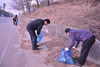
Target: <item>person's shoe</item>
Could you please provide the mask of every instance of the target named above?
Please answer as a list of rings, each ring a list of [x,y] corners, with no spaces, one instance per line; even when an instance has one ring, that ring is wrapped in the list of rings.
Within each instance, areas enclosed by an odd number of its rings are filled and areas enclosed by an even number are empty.
[[[38,44],[37,47],[40,47]]]
[[[76,63],[77,66],[84,66],[82,64]]]
[[[36,49],[32,49],[35,50],[41,50],[38,48],[34,48]]]

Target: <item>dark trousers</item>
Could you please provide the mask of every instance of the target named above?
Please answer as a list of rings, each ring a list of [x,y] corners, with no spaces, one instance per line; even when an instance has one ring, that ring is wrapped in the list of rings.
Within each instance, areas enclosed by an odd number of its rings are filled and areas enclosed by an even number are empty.
[[[13,24],[16,25],[17,25],[17,23],[15,19],[13,19]]]
[[[83,42],[81,52],[79,59],[78,58],[78,63],[84,65],[86,61],[86,59],[90,50],[90,49],[94,43],[95,41],[95,36],[94,35],[92,36],[88,39]]]
[[[29,32],[31,39],[32,45],[32,49],[36,49],[37,47],[37,37],[35,33],[35,30],[31,30],[27,25],[27,31]]]

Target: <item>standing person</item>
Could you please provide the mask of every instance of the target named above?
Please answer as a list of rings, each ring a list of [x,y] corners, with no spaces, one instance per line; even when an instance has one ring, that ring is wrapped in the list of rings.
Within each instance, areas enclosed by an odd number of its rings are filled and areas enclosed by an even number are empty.
[[[16,19],[18,19],[17,15],[16,14],[13,18],[13,21],[14,25],[18,26],[17,25]]]
[[[76,30],[75,29],[70,29],[70,28],[68,28],[65,30],[65,33],[67,33],[67,36],[70,36],[71,39],[71,44],[67,48],[65,48],[66,51],[68,51],[69,49],[71,49],[71,48],[77,48],[79,44],[79,43],[81,41],[81,42],[84,42],[82,43],[82,49],[81,49],[80,57],[78,58],[78,62],[76,63],[76,65],[81,66],[85,64],[86,61],[86,58],[87,58],[89,51],[92,46],[94,44],[95,41],[95,37],[94,34],[91,31],[85,30],[84,29]],[[77,43],[75,44],[75,42]],[[74,45],[75,45],[75,46]],[[74,47],[73,47],[74,46]]]
[[[27,26],[27,31],[29,32],[31,39],[32,45],[32,49],[34,50],[38,50],[40,49],[36,47],[40,47],[37,45],[37,38],[39,35],[44,24],[45,25],[50,24],[50,20],[48,19],[43,20],[41,19],[37,19],[35,20],[30,22]],[[35,30],[37,30],[37,34],[36,36]]]

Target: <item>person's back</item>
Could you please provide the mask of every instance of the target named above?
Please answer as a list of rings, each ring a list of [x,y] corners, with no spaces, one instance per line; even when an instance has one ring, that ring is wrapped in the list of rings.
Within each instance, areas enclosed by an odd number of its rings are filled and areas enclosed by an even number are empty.
[[[71,37],[71,41],[70,45],[66,48],[65,49],[67,52],[70,48],[71,49],[75,48],[73,49],[77,48],[81,40],[83,43],[82,44],[82,48],[80,53],[80,57],[78,58],[78,62],[75,64],[78,66],[83,66],[85,64],[86,60],[87,57],[90,49],[94,43],[95,42],[95,38],[94,34],[90,31],[82,29],[78,30],[67,28],[65,31],[65,33],[68,34],[66,35]]]
[[[77,40],[82,41],[86,41],[84,40],[88,39],[93,35],[94,35],[91,31],[82,29],[77,30],[71,29],[70,32],[71,34],[69,35],[74,34],[76,39]]]
[[[15,21],[17,17],[17,16],[16,14],[13,18]]]
[[[37,19],[32,21],[28,24],[28,25],[30,29],[35,30],[36,30],[39,25],[43,25],[44,23],[45,22],[41,19]]]

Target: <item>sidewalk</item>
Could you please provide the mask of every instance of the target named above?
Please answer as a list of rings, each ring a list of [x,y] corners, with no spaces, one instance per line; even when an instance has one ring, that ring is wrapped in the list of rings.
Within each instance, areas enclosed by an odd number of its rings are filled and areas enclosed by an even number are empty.
[[[29,35],[27,31],[26,30],[26,26],[29,21],[29,19],[25,20],[25,18],[20,20],[20,25],[19,23],[20,28],[19,31],[22,36],[20,39],[20,47],[23,51],[24,49],[25,55],[26,67],[35,67],[33,66],[38,67],[79,67],[77,66],[68,64],[62,63],[58,61],[57,60],[60,55],[62,48],[67,47],[65,46],[69,46],[67,44],[54,37],[47,33],[44,33],[44,35],[42,41],[39,43],[37,44],[40,45],[40,49],[42,50],[34,51],[33,52],[32,47]],[[82,67],[99,67],[99,66],[92,62],[88,61],[87,61],[85,65]],[[79,52],[76,50],[72,52],[72,56],[74,57],[75,56],[79,56]]]

